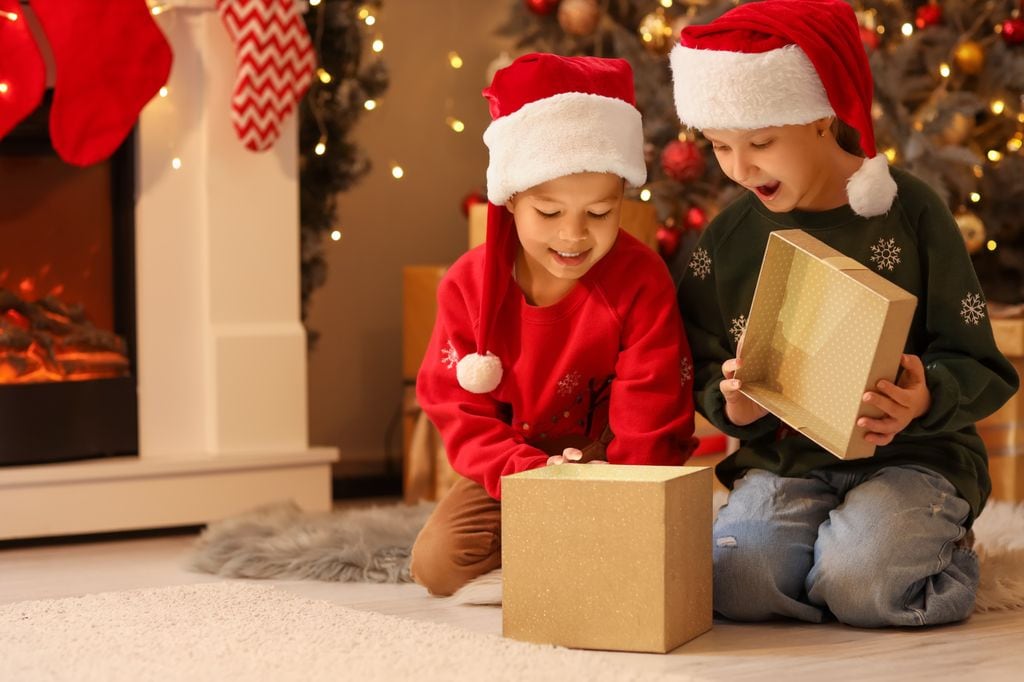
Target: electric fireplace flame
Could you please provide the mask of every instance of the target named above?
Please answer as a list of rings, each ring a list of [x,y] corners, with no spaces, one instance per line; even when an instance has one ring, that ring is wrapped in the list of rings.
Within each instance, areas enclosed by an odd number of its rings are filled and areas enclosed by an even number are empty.
[[[82,306],[65,304],[52,294],[30,301],[13,290],[0,289],[0,384],[19,384],[95,380],[130,376],[130,365],[124,341],[114,333],[95,327],[89,320]],[[26,291],[27,287],[19,286],[19,290]]]

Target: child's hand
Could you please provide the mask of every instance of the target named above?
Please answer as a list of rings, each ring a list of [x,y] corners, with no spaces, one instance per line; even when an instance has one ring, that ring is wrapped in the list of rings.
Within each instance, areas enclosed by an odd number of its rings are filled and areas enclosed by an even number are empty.
[[[886,445],[914,419],[927,413],[931,405],[931,396],[926,383],[923,364],[918,356],[904,354],[901,358],[901,365],[904,370],[897,384],[883,380],[876,385],[877,392],[866,392],[863,397],[864,402],[876,406],[886,415],[880,418],[861,417],[858,421],[858,426],[869,429],[864,438],[867,442],[877,445]]]
[[[740,392],[741,382],[734,378],[735,373],[742,363],[740,358],[743,342],[742,336],[737,346],[737,357],[723,362],[722,371],[724,378],[720,383],[720,389],[725,399],[725,413],[730,422],[737,426],[745,426],[754,422],[767,414],[767,410]]]
[[[561,455],[550,456],[547,461],[547,466],[568,463],[580,462],[583,458],[584,454],[580,449],[574,448],[565,448]],[[594,459],[587,463],[596,463],[607,464],[606,460]]]

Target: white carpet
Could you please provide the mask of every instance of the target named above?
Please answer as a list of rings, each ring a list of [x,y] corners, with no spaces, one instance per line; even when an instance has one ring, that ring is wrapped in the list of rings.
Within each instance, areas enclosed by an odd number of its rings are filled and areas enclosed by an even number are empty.
[[[603,654],[522,643],[451,627],[354,610],[326,602],[297,597],[268,586],[229,582],[89,595],[85,597],[23,602],[0,607],[0,681],[72,680],[76,682],[253,680],[353,680],[361,682],[419,680],[550,680],[559,682],[574,679],[602,682],[669,679],[624,667]]]

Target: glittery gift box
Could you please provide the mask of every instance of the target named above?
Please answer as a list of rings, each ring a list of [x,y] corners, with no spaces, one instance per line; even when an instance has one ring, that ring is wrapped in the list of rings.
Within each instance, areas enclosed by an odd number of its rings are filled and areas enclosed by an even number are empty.
[[[502,478],[503,633],[508,638],[578,648],[665,653],[712,628],[712,469],[705,467],[669,467],[563,463]]]
[[[875,446],[863,440],[865,430],[855,424],[860,416],[882,416],[880,410],[862,401],[863,394],[883,379],[895,380],[916,304],[915,296],[801,230],[782,230],[770,234],[746,326],[740,354],[743,364],[735,376],[743,382],[743,393],[837,457],[848,460],[873,456]]]

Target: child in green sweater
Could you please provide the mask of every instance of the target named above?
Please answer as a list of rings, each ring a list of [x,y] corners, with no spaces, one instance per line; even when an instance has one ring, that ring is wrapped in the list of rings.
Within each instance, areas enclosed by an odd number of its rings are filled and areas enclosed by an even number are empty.
[[[721,616],[742,621],[786,617],[818,623],[830,613],[844,623],[866,627],[927,625],[962,620],[972,612],[978,581],[978,562],[967,533],[990,493],[986,451],[973,423],[997,410],[1019,387],[1015,370],[996,348],[977,277],[950,211],[932,190],[908,173],[891,168],[876,151],[871,121],[872,79],[853,10],[842,0],[768,0],[739,6],[708,25],[687,27],[671,56],[677,110],[683,123],[704,132],[726,176],[750,190],[713,220],[699,242],[680,285],[679,301],[694,357],[696,408],[720,429],[742,440],[742,447],[717,466],[717,475],[732,491],[714,526],[714,605]],[[740,345],[767,239],[771,231],[799,227],[919,297],[897,383],[882,381],[862,399],[881,409],[884,417],[859,419],[877,453],[869,459],[840,461],[743,395],[733,373],[742,362]]]

